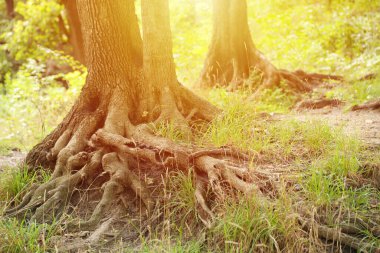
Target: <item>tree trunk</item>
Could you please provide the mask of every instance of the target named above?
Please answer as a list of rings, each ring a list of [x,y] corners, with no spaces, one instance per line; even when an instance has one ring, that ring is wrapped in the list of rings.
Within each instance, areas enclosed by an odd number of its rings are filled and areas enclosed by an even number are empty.
[[[15,14],[14,9],[14,0],[5,0],[7,12],[7,14],[10,19],[14,18]]]
[[[210,120],[220,111],[178,83],[173,59],[168,7],[167,0],[156,0],[153,5],[146,0],[142,1],[143,27],[145,43],[143,47],[133,1],[115,0],[111,1],[97,0],[78,0],[77,3],[82,30],[88,74],[85,85],[78,99],[69,113],[58,127],[39,144],[28,153],[26,161],[32,168],[39,166],[54,168],[50,181],[32,189],[20,205],[8,210],[6,214],[19,217],[30,214],[29,218],[39,221],[53,219],[45,215],[58,215],[62,213],[66,204],[71,198],[77,186],[91,182],[108,173],[108,181],[104,185],[103,196],[90,219],[80,224],[83,229],[97,225],[107,208],[118,199],[126,187],[130,187],[141,199],[149,212],[153,203],[146,188],[133,171],[135,167],[130,170],[128,166],[136,166],[136,161],[153,166],[179,168],[186,170],[191,167],[189,160],[196,162],[198,157],[190,158],[194,150],[176,144],[161,137],[155,136],[146,123],[154,124],[171,121],[189,130],[189,121]],[[201,163],[200,168],[207,166]],[[204,195],[198,194],[200,198]]]
[[[261,86],[259,89],[278,86],[282,78],[288,81],[290,87],[297,91],[309,91],[313,88],[308,84],[314,84],[324,79],[341,79],[341,77],[329,75],[321,75],[307,74],[302,71],[298,71],[291,73],[285,70],[279,70],[275,68],[255,46],[252,40],[248,24],[246,0],[213,0],[214,17],[213,18],[213,32],[210,46],[199,81],[199,85],[204,87],[221,86],[227,86],[231,89],[235,89],[245,81],[253,72],[261,74]]]
[[[62,150],[70,153],[74,153],[84,148],[89,137],[96,131],[96,127],[106,124],[105,114],[114,115],[109,103],[117,103],[117,96],[122,101],[132,105],[137,103],[136,99],[138,94],[137,87],[139,86],[138,75],[142,66],[142,43],[133,4],[130,0],[126,5],[120,0],[109,4],[99,1],[78,1],[78,10],[80,14],[85,48],[85,56],[88,69],[88,74],[85,85],[76,103],[60,125],[39,144],[30,151],[26,158],[26,162],[33,167],[40,166],[51,168],[55,165],[55,158]],[[88,125],[87,118],[97,118],[91,129]],[[106,15],[107,19],[98,19],[99,15]],[[123,22],[125,14],[130,22]],[[83,133],[87,130],[87,135]]]
[[[246,0],[213,0],[214,13],[213,22],[213,34],[209,50],[201,76],[200,81],[202,86],[212,86],[217,85],[226,86],[231,83],[236,84],[240,84],[243,80],[248,78],[251,70],[256,68],[269,77],[273,77],[274,68],[262,55],[255,47],[251,37],[248,25]]]
[[[84,49],[83,44],[83,40],[80,21],[79,19],[78,12],[76,4],[76,1],[72,0],[63,0],[62,3],[64,4],[68,23],[70,28],[68,34],[69,42],[72,46],[73,51],[72,53],[73,57],[81,63],[85,65]]]

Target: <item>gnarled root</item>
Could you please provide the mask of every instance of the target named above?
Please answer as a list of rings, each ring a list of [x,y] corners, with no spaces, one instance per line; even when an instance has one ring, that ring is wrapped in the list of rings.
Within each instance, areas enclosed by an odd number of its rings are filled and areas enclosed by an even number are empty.
[[[111,206],[115,206],[120,200],[125,204],[125,196],[128,190],[132,190],[141,201],[146,209],[147,214],[151,213],[154,205],[154,201],[147,187],[137,174],[137,164],[143,164],[162,171],[173,170],[187,171],[193,167],[195,174],[194,178],[195,196],[199,217],[208,228],[212,225],[214,214],[208,202],[208,195],[211,191],[220,200],[224,198],[229,190],[237,190],[248,195],[256,193],[261,195],[259,176],[255,177],[255,172],[248,169],[247,164],[252,157],[230,147],[223,147],[211,149],[199,148],[194,146],[177,144],[166,138],[158,136],[151,131],[148,125],[133,126],[129,121],[121,122],[118,117],[108,117],[100,130],[94,131],[101,121],[95,116],[89,115],[89,119],[84,119],[73,132],[67,131],[53,148],[49,154],[50,159],[56,159],[56,166],[51,179],[47,182],[37,187],[33,187],[18,206],[7,210],[7,216],[26,217],[41,222],[48,222],[66,212],[69,203],[73,203],[78,190],[91,186],[96,180],[96,186],[102,185],[103,193],[89,219],[78,222],[71,222],[67,224],[69,229],[93,230],[102,222]],[[112,120],[118,120],[119,124],[112,127]],[[195,111],[191,116],[200,117]]]
[[[235,149],[223,148],[208,150],[201,150],[194,148],[182,146],[162,137],[156,136],[142,127],[137,132],[136,138],[132,140],[127,138],[100,130],[92,137],[92,141],[99,145],[106,146],[111,149],[117,151],[120,157],[131,155],[144,161],[160,167],[164,169],[174,169],[186,171],[191,167],[195,167],[195,197],[197,204],[200,218],[207,227],[211,227],[213,214],[206,201],[209,187],[222,200],[225,194],[222,185],[226,183],[232,188],[247,194],[257,193],[261,194],[259,187],[253,182],[254,172],[245,167],[241,163],[249,158],[246,154],[238,153]],[[140,198],[144,199],[142,194]]]
[[[327,107],[337,107],[343,104],[343,103],[341,100],[337,99],[328,99],[324,98],[326,99],[308,100],[303,100],[296,104],[295,106],[296,110],[301,111],[301,110],[310,109],[319,109]]]
[[[102,197],[92,214],[89,220],[75,224],[69,224],[70,228],[78,227],[87,230],[92,229],[99,224],[105,212],[110,206],[112,204],[118,200],[120,196],[126,189],[126,187],[130,187],[143,202],[146,208],[148,213],[152,210],[153,202],[146,187],[132,171],[128,169],[128,162],[126,159],[120,158],[116,152],[105,154],[102,160],[103,170],[110,174],[110,180],[105,183],[102,187],[104,190]]]
[[[347,233],[347,227],[344,226],[340,228],[331,228],[324,225],[318,224],[309,220],[302,218],[298,218],[301,224],[304,229],[309,231],[314,229],[318,236],[327,240],[340,243],[341,245],[345,245],[350,247],[358,251],[363,252],[374,252],[378,249],[374,245],[362,240]],[[348,230],[353,232],[352,228]],[[358,231],[355,229],[356,233]]]
[[[100,165],[100,161],[102,154],[101,150],[93,154],[89,162],[80,170],[73,174],[65,175],[55,178],[50,179],[49,181],[37,187],[32,187],[21,203],[16,207],[6,210],[5,215],[8,217],[16,217],[21,218],[26,217],[40,222],[43,221],[48,221],[58,216],[63,212],[66,205],[76,186],[85,179],[93,174],[93,173]],[[88,159],[88,154],[81,152],[71,158],[71,165],[74,166],[83,164],[84,160]],[[31,213],[33,217],[29,217]]]

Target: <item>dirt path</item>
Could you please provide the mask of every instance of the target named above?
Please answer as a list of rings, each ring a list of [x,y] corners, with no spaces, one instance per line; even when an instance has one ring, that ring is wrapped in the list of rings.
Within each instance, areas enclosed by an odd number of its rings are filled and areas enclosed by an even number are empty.
[[[0,155],[0,172],[1,172],[7,167],[14,167],[16,166],[25,158],[26,154],[27,153],[16,150],[11,150],[9,154],[5,155]]]
[[[342,126],[345,133],[349,135],[356,135],[365,143],[372,146],[380,146],[380,111],[367,110],[353,111],[349,111],[345,112],[340,108],[327,108],[308,110],[298,111],[294,111],[289,114],[285,115],[278,115],[274,117],[279,120],[286,119],[294,119],[302,121],[308,121],[319,120],[327,122],[330,126]]]

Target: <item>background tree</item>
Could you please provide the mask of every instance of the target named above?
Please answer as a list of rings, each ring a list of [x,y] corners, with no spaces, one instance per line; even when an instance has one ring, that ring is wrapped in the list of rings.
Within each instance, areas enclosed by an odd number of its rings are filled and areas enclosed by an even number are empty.
[[[66,15],[69,26],[68,36],[69,42],[72,46],[73,51],[72,53],[73,57],[81,63],[85,65],[84,51],[83,44],[83,39],[80,22],[78,14],[77,6],[76,5],[76,1],[68,0],[62,0],[62,2],[65,7]]]
[[[200,77],[199,84],[202,86],[213,86],[217,85],[226,86],[230,85],[230,89],[235,89],[239,85],[254,72],[258,72],[261,76],[261,85],[260,89],[279,86],[281,80],[286,80],[289,85],[293,90],[302,92],[311,91],[314,85],[320,84],[323,80],[328,79],[341,80],[340,76],[316,74],[308,74],[301,70],[290,72],[285,70],[277,69],[254,45],[250,32],[248,24],[246,0],[213,0],[213,33],[207,56]]]
[[[13,18],[15,14],[14,9],[14,0],[5,0],[6,6],[7,14],[9,18]]]

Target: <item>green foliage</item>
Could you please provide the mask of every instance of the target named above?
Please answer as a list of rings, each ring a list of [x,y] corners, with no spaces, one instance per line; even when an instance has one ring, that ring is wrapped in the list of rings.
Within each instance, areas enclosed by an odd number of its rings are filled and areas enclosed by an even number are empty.
[[[75,98],[79,93],[85,79],[85,74],[75,71],[64,75],[65,80],[69,83],[70,88],[66,91],[57,81],[52,81],[51,77],[40,77],[38,71],[38,66],[35,61],[30,60],[28,64],[22,67],[12,79],[7,75],[5,83],[7,90],[7,95],[0,95],[1,102],[0,107],[0,131],[2,134],[0,137],[0,146],[13,147],[17,147],[23,150],[29,149],[39,141],[57,125],[73,104]],[[32,68],[35,72],[30,74]]]
[[[336,98],[347,102],[349,106],[360,104],[369,101],[373,100],[380,97],[380,78],[375,78],[377,79],[370,80],[358,81],[354,81],[351,83],[338,86],[326,92],[325,94],[327,98]]]
[[[20,202],[23,194],[33,183],[37,183],[46,182],[50,178],[50,174],[45,171],[41,170],[37,172],[36,171],[30,172],[27,167],[20,167],[18,168],[5,168],[1,175],[0,182],[0,201],[4,202],[11,200],[16,203]]]
[[[354,75],[359,76],[376,70],[379,66],[379,34],[376,27],[380,20],[380,14],[375,10],[379,8],[378,1],[332,1],[333,5],[329,7],[326,2],[314,1],[286,1],[278,0],[266,1],[257,0],[249,2],[250,25],[252,34],[255,34],[254,40],[257,45],[272,61],[277,67],[289,69],[304,69],[308,71],[336,72],[345,75],[350,75],[354,69]]]
[[[8,51],[11,57],[17,61],[23,62],[29,58],[44,60],[49,58],[48,49],[51,48],[55,48],[64,41],[64,39],[58,27],[58,17],[63,7],[55,1],[37,0],[29,0],[25,2],[18,0],[15,10],[22,18],[12,21],[14,22],[11,30],[2,34],[0,38],[6,41],[3,49]]]
[[[277,67],[291,70],[302,69],[310,72],[314,71],[330,73],[334,72],[346,76],[359,77],[371,72],[378,72],[380,67],[379,54],[379,46],[380,36],[377,30],[378,23],[380,23],[379,2],[370,0],[352,1],[347,0],[337,1],[332,1],[329,7],[328,1],[304,0],[300,1],[276,0],[265,1],[261,0],[248,1],[248,11],[249,23],[253,39],[256,45]],[[171,20],[173,35],[174,55],[180,80],[187,84],[192,84],[196,82],[203,65],[211,37],[212,21],[212,11],[211,2],[197,1],[182,1],[170,1],[171,11]],[[195,10],[195,14],[189,14],[189,10]],[[178,11],[186,8],[185,12]]]

